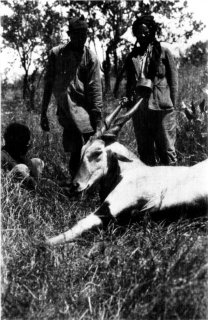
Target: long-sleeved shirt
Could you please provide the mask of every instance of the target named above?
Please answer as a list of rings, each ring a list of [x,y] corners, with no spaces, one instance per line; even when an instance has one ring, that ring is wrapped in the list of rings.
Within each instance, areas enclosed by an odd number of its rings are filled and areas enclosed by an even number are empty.
[[[157,69],[156,74],[153,75],[149,74],[148,77],[152,80],[153,84],[153,90],[148,101],[148,108],[154,110],[170,110],[176,107],[178,94],[178,74],[175,61],[171,53],[168,48],[161,47],[161,52]],[[126,60],[125,69],[126,69],[127,79],[126,94],[129,99],[132,95],[134,91],[135,93],[138,79],[138,75],[141,71],[142,65],[141,61],[143,57],[139,55],[138,50],[133,50],[129,55]],[[136,71],[135,66],[133,59],[137,59],[138,61],[137,65],[139,70]]]
[[[76,51],[72,48],[70,43],[55,47],[51,50],[45,76],[45,87],[51,88],[56,100],[58,106],[57,113],[60,124],[64,127],[75,126],[80,132],[85,133],[95,130],[97,125],[101,121],[102,97],[102,88],[100,72],[100,64],[95,54],[85,46],[81,52]]]

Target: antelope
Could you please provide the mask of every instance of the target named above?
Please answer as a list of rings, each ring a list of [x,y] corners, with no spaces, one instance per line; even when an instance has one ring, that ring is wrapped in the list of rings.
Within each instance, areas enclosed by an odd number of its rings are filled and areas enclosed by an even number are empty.
[[[100,196],[102,204],[94,211],[76,223],[74,227],[59,235],[46,240],[46,245],[53,246],[72,241],[85,232],[103,226],[106,220],[117,220],[122,214],[130,216],[133,208],[139,216],[147,212],[156,217],[159,213],[164,213],[167,218],[179,209],[186,209],[193,208],[196,213],[203,209],[206,213],[208,206],[208,159],[190,167],[180,166],[159,166],[151,167],[144,164],[135,154],[130,151],[123,145],[116,141],[116,136],[125,122],[130,119],[133,113],[137,111],[142,100],[142,97],[127,113],[117,118],[116,117],[123,105],[122,103],[105,119],[104,124],[99,135],[93,137],[83,146],[81,154],[80,167],[73,181],[74,186],[79,193],[86,190],[96,183],[100,183]]]

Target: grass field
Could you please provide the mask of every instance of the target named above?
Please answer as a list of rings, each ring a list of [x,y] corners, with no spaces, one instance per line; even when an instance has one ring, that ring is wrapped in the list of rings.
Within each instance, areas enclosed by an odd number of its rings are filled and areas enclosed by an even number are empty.
[[[208,319],[208,309],[207,296],[208,292],[207,227],[207,219],[182,220],[166,225],[162,223],[156,224],[147,217],[143,221],[124,228],[110,224],[106,230],[89,233],[70,244],[47,250],[38,246],[39,241],[69,229],[79,219],[85,216],[99,205],[99,200],[96,192],[69,199],[59,186],[57,181],[67,174],[67,159],[62,149],[61,130],[56,121],[54,108],[50,108],[51,131],[48,136],[43,136],[39,126],[39,113],[25,111],[24,105],[20,103],[15,106],[7,103],[2,107],[2,132],[9,121],[24,121],[32,129],[34,142],[30,153],[42,158],[46,164],[42,180],[36,192],[29,192],[14,184],[2,173],[1,209],[2,213],[2,266],[1,270],[2,280],[2,319],[55,319],[92,319],[97,320],[168,319]],[[207,158],[206,140],[200,134],[206,130],[205,118],[199,123],[193,121],[189,123],[179,111],[178,124],[178,140],[177,149],[180,163],[188,165]],[[136,146],[131,123],[128,123],[119,137],[120,141],[135,151]],[[105,104],[113,108],[115,102],[108,97]]]

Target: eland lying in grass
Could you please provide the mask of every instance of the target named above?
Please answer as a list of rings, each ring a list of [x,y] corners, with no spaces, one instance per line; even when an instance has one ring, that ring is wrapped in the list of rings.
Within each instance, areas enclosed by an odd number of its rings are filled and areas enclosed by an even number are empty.
[[[73,182],[76,189],[80,192],[88,189],[96,183],[100,183],[100,193],[102,204],[98,209],[81,220],[71,229],[61,234],[46,241],[48,245],[56,245],[70,241],[83,234],[84,232],[103,225],[107,219],[118,219],[122,214],[131,216],[131,209],[136,209],[138,216],[148,211],[151,215],[156,216],[161,213],[165,213],[165,215],[174,215],[178,210],[182,210],[194,209],[196,214],[207,209],[208,201],[208,159],[191,167],[179,166],[172,167],[168,166],[161,166],[151,167],[146,165],[123,145],[115,141],[115,136],[123,125],[139,107],[140,101],[130,111],[115,120],[119,107],[107,119],[105,127],[101,130],[101,134],[97,137],[93,137],[83,146],[81,158],[80,167]],[[110,125],[114,121],[114,126],[109,129]]]

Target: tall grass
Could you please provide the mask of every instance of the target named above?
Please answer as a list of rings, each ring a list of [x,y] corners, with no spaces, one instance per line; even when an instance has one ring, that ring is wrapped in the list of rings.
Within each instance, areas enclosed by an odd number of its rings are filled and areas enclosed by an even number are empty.
[[[2,319],[101,319],[105,320],[118,319],[207,319],[207,265],[207,219],[181,220],[168,225],[155,223],[147,216],[142,222],[124,227],[111,224],[104,230],[89,233],[70,244],[52,249],[46,249],[39,244],[46,238],[67,230],[79,219],[85,216],[100,204],[97,193],[69,198],[59,186],[58,181],[68,174],[67,167],[67,159],[63,151],[61,139],[61,130],[56,121],[55,108],[53,103],[50,110],[51,131],[48,136],[43,136],[39,126],[39,116],[36,112],[28,113],[22,103],[10,110],[8,105],[3,110],[3,121],[2,130],[11,120],[26,121],[33,133],[33,145],[30,155],[42,157],[46,164],[43,177],[35,193],[27,191],[11,181],[2,172],[2,200],[1,204],[2,214],[1,228],[2,234],[2,266],[1,271],[2,279]],[[197,124],[189,122],[182,115],[182,110],[180,110],[179,133],[184,132],[180,143],[181,161],[187,164],[202,160],[206,154],[206,146],[200,137],[201,132],[195,133],[191,149],[186,146],[190,144],[190,138],[186,129],[196,128]],[[132,126],[129,122],[123,130],[119,139],[135,151],[136,147]],[[109,95],[105,103],[110,110],[116,103]],[[198,143],[204,152],[196,154]],[[193,150],[194,157],[189,162],[189,155]],[[186,103],[192,102],[187,95]]]
[[[3,289],[2,293],[3,319],[139,319],[206,319],[207,297],[207,267],[206,254],[208,247],[206,232],[207,222],[202,220],[190,221],[180,221],[167,226],[156,224],[147,219],[141,224],[135,224],[124,229],[110,225],[106,231],[88,234],[74,243],[49,250],[37,246],[40,240],[66,230],[78,219],[84,216],[98,205],[96,199],[89,205],[89,199],[84,198],[72,202],[62,195],[56,186],[52,186],[48,183],[34,194],[21,189],[17,186],[12,186],[5,177],[2,203],[3,214],[2,223],[2,252],[4,264],[2,271]],[[8,190],[9,186],[13,189]]]

